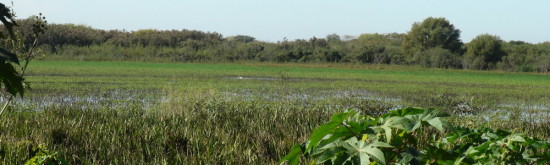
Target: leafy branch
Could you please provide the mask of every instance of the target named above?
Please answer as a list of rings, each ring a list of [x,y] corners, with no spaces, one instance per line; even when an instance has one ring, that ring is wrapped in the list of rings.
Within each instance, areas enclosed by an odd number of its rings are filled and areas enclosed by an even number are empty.
[[[10,102],[18,95],[23,96],[25,89],[29,87],[24,78],[24,75],[30,61],[43,52],[39,49],[36,49],[38,42],[38,36],[44,33],[46,26],[45,16],[44,18],[41,14],[35,17],[33,27],[33,42],[29,45],[25,45],[24,39],[19,35],[15,29],[18,25],[14,19],[14,15],[12,11],[2,3],[0,3],[0,19],[7,31],[7,35],[0,31],[0,38],[1,42],[0,51],[0,88],[2,88],[2,96],[7,96],[6,101],[0,110],[0,115],[6,110]],[[14,66],[20,66],[19,70]],[[20,64],[21,61],[24,61],[23,65]]]

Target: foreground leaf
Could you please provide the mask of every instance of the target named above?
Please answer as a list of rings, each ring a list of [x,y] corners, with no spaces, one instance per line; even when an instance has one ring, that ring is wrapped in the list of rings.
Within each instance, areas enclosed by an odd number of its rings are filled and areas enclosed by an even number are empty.
[[[1,83],[5,86],[6,90],[12,95],[16,95],[18,94],[23,95],[24,88],[23,84],[23,80],[16,71],[14,67],[9,63],[0,63],[0,79]]]
[[[0,62],[12,62],[18,64],[19,64],[19,61],[17,55],[3,48],[0,48]]]
[[[286,161],[287,161],[292,165],[297,165],[300,157],[301,157],[303,153],[301,149],[301,145],[299,144],[292,146],[291,152],[278,162],[281,164]]]
[[[312,134],[311,135],[310,140],[307,145],[307,147],[305,150],[306,153],[308,153],[319,144],[320,141],[326,136],[332,133],[337,127],[341,125],[341,123],[333,122],[329,122],[331,123],[325,124],[323,125],[314,130]]]

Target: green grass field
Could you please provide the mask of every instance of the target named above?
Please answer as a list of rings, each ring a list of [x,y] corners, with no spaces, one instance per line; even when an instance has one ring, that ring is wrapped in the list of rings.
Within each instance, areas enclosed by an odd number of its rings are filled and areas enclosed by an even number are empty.
[[[331,114],[349,109],[355,109],[370,115],[378,115],[394,108],[411,106],[438,109],[455,115],[452,120],[457,124],[470,127],[485,126],[493,128],[504,128],[540,138],[550,139],[550,127],[548,123],[550,106],[550,75],[546,74],[434,69],[405,66],[343,64],[278,64],[262,63],[218,64],[111,62],[49,61],[33,61],[29,67],[27,79],[33,87],[23,98],[17,100],[5,115],[0,116],[0,159],[7,164],[21,164],[32,155],[32,148],[43,143],[51,150],[55,151],[72,164],[182,164],[273,164],[289,151],[291,146],[305,140],[313,128],[328,120]]]
[[[236,90],[247,90],[257,94],[266,94],[265,92],[279,91],[281,87],[292,92],[314,95],[331,94],[331,92],[341,92],[366,91],[380,97],[402,98],[406,100],[411,97],[419,97],[425,94],[450,94],[478,99],[491,103],[509,104],[514,103],[525,103],[543,104],[550,99],[547,89],[550,89],[550,76],[546,74],[494,72],[486,71],[473,71],[434,69],[402,66],[366,65],[330,65],[296,64],[290,65],[254,63],[248,64],[171,64],[149,63],[115,62],[86,62],[64,61],[37,61],[30,66],[29,80],[37,90],[71,91],[70,93],[78,93],[89,94],[90,90],[109,90],[113,89],[136,90],[162,90],[166,88],[210,88],[222,91],[232,92]],[[411,106],[424,104],[416,102],[409,102]],[[49,92],[32,92],[40,94],[46,94]]]

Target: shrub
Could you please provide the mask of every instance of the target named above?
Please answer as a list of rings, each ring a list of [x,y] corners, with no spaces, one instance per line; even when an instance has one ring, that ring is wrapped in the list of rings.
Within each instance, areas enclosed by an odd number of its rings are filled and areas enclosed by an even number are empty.
[[[374,162],[382,164],[392,163],[401,164],[447,164],[476,163],[485,164],[489,163],[502,164],[509,164],[516,163],[523,164],[544,163],[550,161],[550,143],[512,133],[507,131],[482,128],[477,129],[455,128],[448,123],[444,114],[430,109],[426,110],[417,108],[407,108],[392,111],[380,117],[364,116],[353,110],[342,113],[334,114],[329,122],[316,128],[311,135],[309,141],[294,146],[288,154],[280,162],[287,161],[291,164],[298,164],[300,157],[304,156],[316,164],[326,163],[331,164],[370,164]]]

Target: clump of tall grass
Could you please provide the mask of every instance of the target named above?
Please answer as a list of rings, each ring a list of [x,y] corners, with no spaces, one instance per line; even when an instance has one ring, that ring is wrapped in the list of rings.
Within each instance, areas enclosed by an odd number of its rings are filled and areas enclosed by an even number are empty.
[[[333,102],[310,104],[290,100],[269,100],[258,98],[225,97],[221,92],[206,88],[197,90],[172,89],[166,94],[167,99],[153,108],[145,110],[139,103],[121,107],[106,107],[50,106],[41,111],[33,112],[14,111],[0,117],[0,161],[9,164],[20,164],[33,156],[32,150],[42,143],[72,164],[183,164],[216,164],[220,163],[239,164],[274,164],[288,151],[293,144],[305,140],[313,128],[328,120],[331,114],[344,110],[343,106],[357,106],[366,102],[344,100],[339,106]]]
[[[394,106],[380,101],[357,98],[331,98],[323,100],[272,99],[259,96],[230,96],[213,88],[165,88],[166,99],[154,106],[145,109],[141,102],[134,102],[126,106],[95,106],[83,107],[76,105],[49,106],[40,111],[30,111],[22,109],[14,109],[9,113],[0,116],[0,162],[7,164],[22,164],[34,155],[37,147],[42,143],[48,149],[57,153],[71,164],[218,164],[222,163],[233,164],[274,164],[288,152],[292,145],[306,140],[314,128],[329,120],[331,114],[351,108],[366,114],[376,116],[388,111]],[[481,124],[491,127],[514,128],[531,136],[539,132],[539,138],[548,139],[548,122],[526,124],[521,121],[505,122],[501,120],[493,120],[483,123],[483,119],[474,116],[451,117],[451,122],[475,128]]]

